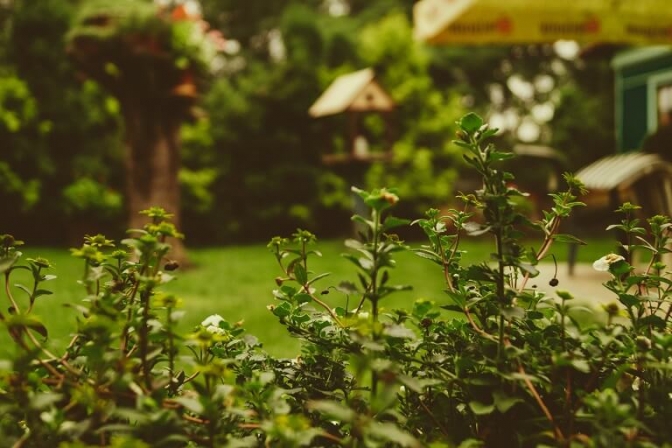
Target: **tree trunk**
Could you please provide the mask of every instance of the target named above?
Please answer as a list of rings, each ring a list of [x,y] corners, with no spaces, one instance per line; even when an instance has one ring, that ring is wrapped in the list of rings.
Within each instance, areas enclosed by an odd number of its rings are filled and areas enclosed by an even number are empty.
[[[125,122],[126,150],[125,157],[127,210],[129,214],[129,226],[133,229],[142,228],[149,220],[138,212],[153,207],[161,207],[174,216],[172,220],[178,230],[181,230],[180,207],[180,187],[178,177],[180,165],[180,118],[159,107],[153,107],[137,103],[126,103],[123,112]],[[168,242],[173,246],[168,256],[182,265],[187,265],[186,249],[182,240],[173,238]]]

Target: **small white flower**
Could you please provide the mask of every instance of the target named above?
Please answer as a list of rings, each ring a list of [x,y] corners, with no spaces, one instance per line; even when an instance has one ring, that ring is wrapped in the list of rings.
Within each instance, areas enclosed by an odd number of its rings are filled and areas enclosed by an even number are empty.
[[[226,331],[218,326],[210,325],[206,327],[206,331],[210,332],[212,334],[221,335],[225,335],[226,333]]]
[[[207,328],[211,326],[218,327],[220,323],[225,320],[218,314],[214,314],[209,316],[204,320],[201,323],[202,326]]]
[[[595,270],[604,272],[608,271],[611,265],[626,259],[622,256],[614,253],[610,253],[601,258],[597,260],[593,263],[593,267]]]
[[[369,318],[369,313],[367,312],[361,312],[356,316],[361,320],[365,320]]]

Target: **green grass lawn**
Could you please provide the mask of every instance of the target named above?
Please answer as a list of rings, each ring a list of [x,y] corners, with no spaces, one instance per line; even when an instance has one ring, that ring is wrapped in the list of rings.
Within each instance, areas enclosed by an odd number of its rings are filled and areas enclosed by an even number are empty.
[[[244,319],[246,329],[260,339],[269,353],[279,356],[294,356],[298,352],[299,343],[290,337],[266,307],[274,301],[272,290],[277,287],[273,279],[281,274],[273,256],[263,244],[256,245],[192,249],[189,254],[194,267],[183,272],[176,271],[176,279],[164,288],[183,298],[186,313],[180,327],[186,332],[210,314],[220,314],[232,323]],[[42,319],[50,332],[50,343],[54,348],[64,347],[70,339],[70,334],[75,327],[78,312],[64,305],[78,303],[85,297],[84,288],[77,283],[83,273],[83,262],[71,257],[67,249],[25,247],[23,258],[41,256],[50,260],[55,267],[50,271],[59,277],[43,285],[54,291],[54,295],[39,297],[34,310]],[[383,308],[410,307],[414,300],[421,298],[442,302],[444,285],[441,270],[435,265],[410,253],[401,253],[397,255],[398,267],[391,272],[391,284],[410,284],[414,289],[389,296],[382,304]],[[339,255],[346,251],[342,241],[323,241],[316,246],[323,254],[323,258],[315,258],[310,268],[315,273],[328,272],[332,274],[317,283],[316,287],[325,289],[346,280],[356,282],[357,277],[353,266]],[[590,262],[613,250],[613,241],[606,239],[594,239],[579,250],[579,261]],[[492,245],[484,241],[472,241],[465,247],[468,252],[465,257],[466,262],[478,262],[488,260]],[[331,306],[345,306],[346,299],[340,293],[332,292],[323,297]],[[13,348],[7,336],[0,334],[0,355]],[[23,271],[15,271],[10,282],[30,284]],[[566,259],[567,245],[558,245],[555,252],[558,262]],[[20,297],[24,293],[14,288],[15,297]],[[349,303],[351,308],[357,304]],[[414,248],[420,244],[411,244]]]

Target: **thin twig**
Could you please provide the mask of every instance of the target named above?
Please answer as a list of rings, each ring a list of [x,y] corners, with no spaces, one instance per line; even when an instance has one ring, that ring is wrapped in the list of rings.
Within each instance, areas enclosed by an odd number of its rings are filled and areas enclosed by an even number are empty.
[[[540,261],[546,254],[551,247],[554,240],[553,236],[557,231],[559,227],[561,221],[559,217],[555,216],[551,222],[550,230],[545,238],[539,251],[535,257],[537,261]],[[523,291],[531,275],[529,272],[526,272],[520,287],[518,289],[519,293]]]
[[[550,411],[546,405],[533,384],[526,373],[523,366],[519,363],[518,371],[522,376],[524,382],[544,414],[553,426],[554,431],[556,438],[560,441],[564,441],[564,436],[562,432],[556,423]]]
[[[442,433],[448,438],[450,438],[450,434],[449,433],[438,420],[434,414],[431,411],[425,404],[422,399],[418,400],[420,404],[437,426]]]
[[[36,347],[36,348],[40,349],[43,353],[55,360],[59,360],[59,363],[61,365],[67,370],[71,373],[77,376],[81,376],[82,372],[76,369],[66,362],[61,360],[43,346],[35,337],[30,330],[26,327],[25,332]],[[43,365],[44,361],[40,359],[39,362]],[[59,378],[61,375],[59,372]]]
[[[308,292],[308,286],[303,286],[304,290],[309,294],[313,301],[317,303],[326,310],[338,325],[342,328],[345,326],[342,323],[338,318],[338,317],[328,305],[313,294]]]

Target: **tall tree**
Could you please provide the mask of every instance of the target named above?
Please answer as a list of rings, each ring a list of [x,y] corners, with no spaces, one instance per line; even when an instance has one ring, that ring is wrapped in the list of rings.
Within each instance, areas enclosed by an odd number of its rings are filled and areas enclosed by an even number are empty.
[[[218,33],[210,32],[198,14],[192,14],[183,3],[171,8],[161,8],[153,3],[136,0],[119,0],[114,3],[95,1],[85,3],[69,36],[69,50],[79,69],[98,82],[116,97],[120,105],[124,123],[126,149],[125,164],[127,206],[130,214],[129,223],[132,228],[141,228],[145,219],[137,212],[155,206],[161,207],[174,215],[174,223],[180,227],[180,189],[178,176],[180,167],[180,128],[182,123],[192,116],[199,81],[207,74],[223,40]],[[184,246],[179,239],[173,242],[173,258],[185,260]]]

